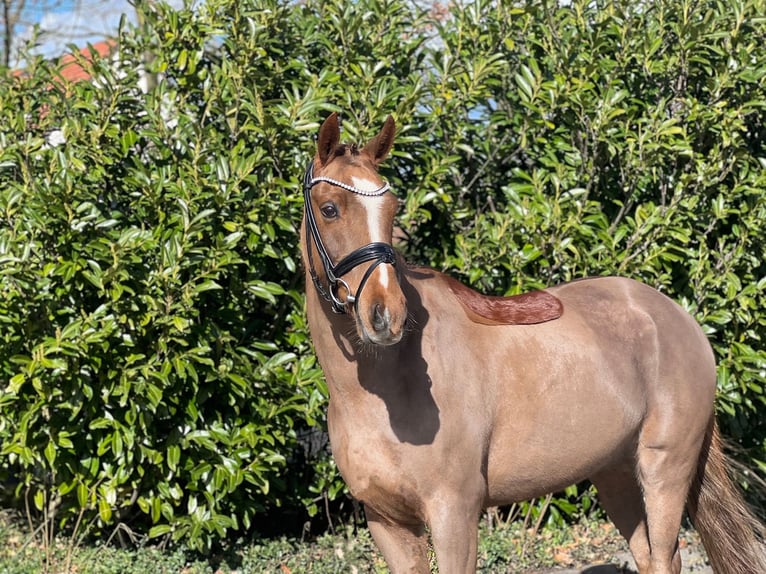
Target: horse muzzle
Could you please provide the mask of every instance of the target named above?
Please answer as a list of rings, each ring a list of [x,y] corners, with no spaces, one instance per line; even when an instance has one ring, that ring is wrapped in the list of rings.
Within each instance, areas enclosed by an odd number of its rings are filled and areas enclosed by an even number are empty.
[[[404,334],[406,319],[406,307],[404,303],[397,303],[396,309],[392,311],[390,307],[380,303],[374,303],[360,312],[366,313],[367,317],[357,316],[357,324],[360,337],[365,343],[380,346],[391,346],[400,342]]]
[[[397,277],[396,269],[392,266],[381,265],[376,268],[374,275],[375,279],[368,282],[360,298],[355,303],[354,308],[358,334],[364,343],[380,346],[391,346],[400,342],[404,334],[407,315],[407,308],[406,301]]]

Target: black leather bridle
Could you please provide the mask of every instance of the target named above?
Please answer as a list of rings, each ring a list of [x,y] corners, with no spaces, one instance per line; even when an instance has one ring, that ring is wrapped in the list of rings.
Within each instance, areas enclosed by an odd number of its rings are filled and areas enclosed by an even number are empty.
[[[309,273],[318,292],[324,299],[331,303],[333,312],[341,314],[348,312],[347,306],[352,303],[356,312],[361,291],[374,270],[381,264],[396,265],[396,255],[392,245],[382,242],[373,242],[357,249],[345,257],[339,263],[334,264],[322,241],[313,211],[310,197],[311,189],[317,184],[323,182],[363,196],[381,196],[389,190],[388,182],[374,191],[365,191],[348,184],[326,177],[314,177],[314,164],[312,160],[308,165],[304,177],[303,185],[306,223],[306,238]],[[348,285],[342,278],[346,274],[359,265],[372,260],[360,283],[356,295],[353,295]],[[324,269],[328,284],[327,289],[323,286],[315,269],[310,243],[312,239]],[[342,285],[348,294],[344,301],[338,297],[337,290]]]

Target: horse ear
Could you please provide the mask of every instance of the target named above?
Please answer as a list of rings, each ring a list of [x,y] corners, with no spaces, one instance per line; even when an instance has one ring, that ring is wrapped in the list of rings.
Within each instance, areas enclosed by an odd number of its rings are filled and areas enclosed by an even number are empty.
[[[325,120],[322,124],[319,131],[317,146],[317,154],[316,158],[319,166],[325,165],[338,145],[340,140],[340,131],[337,112],[332,112]]]
[[[376,166],[380,164],[387,156],[393,144],[395,133],[395,121],[389,114],[380,133],[376,136],[365,146],[364,150],[370,157]]]

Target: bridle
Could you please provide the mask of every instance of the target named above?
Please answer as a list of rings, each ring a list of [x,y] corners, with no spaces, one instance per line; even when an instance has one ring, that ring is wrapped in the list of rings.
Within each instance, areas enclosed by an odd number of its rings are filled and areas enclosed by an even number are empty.
[[[303,186],[305,208],[307,253],[309,273],[318,292],[324,299],[331,303],[333,312],[341,314],[348,312],[347,306],[352,303],[356,312],[362,290],[373,271],[381,264],[396,265],[396,255],[392,245],[382,242],[373,242],[357,249],[345,257],[338,264],[333,264],[332,259],[323,244],[312,208],[310,193],[313,186],[323,182],[362,196],[370,197],[383,195],[391,188],[387,182],[375,190],[366,191],[334,179],[325,177],[314,177],[314,161],[308,164],[304,177]],[[372,260],[360,283],[356,295],[352,294],[351,290],[342,277],[359,265]],[[327,277],[328,287],[323,286],[315,269],[312,251],[309,244],[312,238]],[[347,293],[345,300],[341,300],[336,292],[341,285]]]

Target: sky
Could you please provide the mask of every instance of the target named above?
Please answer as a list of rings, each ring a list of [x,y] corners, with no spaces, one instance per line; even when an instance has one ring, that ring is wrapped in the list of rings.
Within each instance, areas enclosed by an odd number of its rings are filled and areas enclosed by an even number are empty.
[[[39,24],[41,31],[36,51],[46,57],[53,58],[68,52],[67,45],[73,43],[82,47],[117,35],[121,17],[124,13],[130,22],[135,22],[136,16],[135,10],[128,0],[26,0],[25,9],[16,33],[17,46],[32,37],[34,24]],[[169,3],[183,5],[182,0],[176,0]],[[17,58],[14,63],[19,63]]]
[[[56,57],[68,51],[66,47],[70,42],[82,46],[96,42],[117,34],[121,15],[125,13],[135,20],[135,11],[127,0],[27,0],[21,22],[15,32],[16,46],[29,40],[33,35],[34,24],[39,24],[41,33],[38,39],[38,44],[35,51],[46,57]]]

